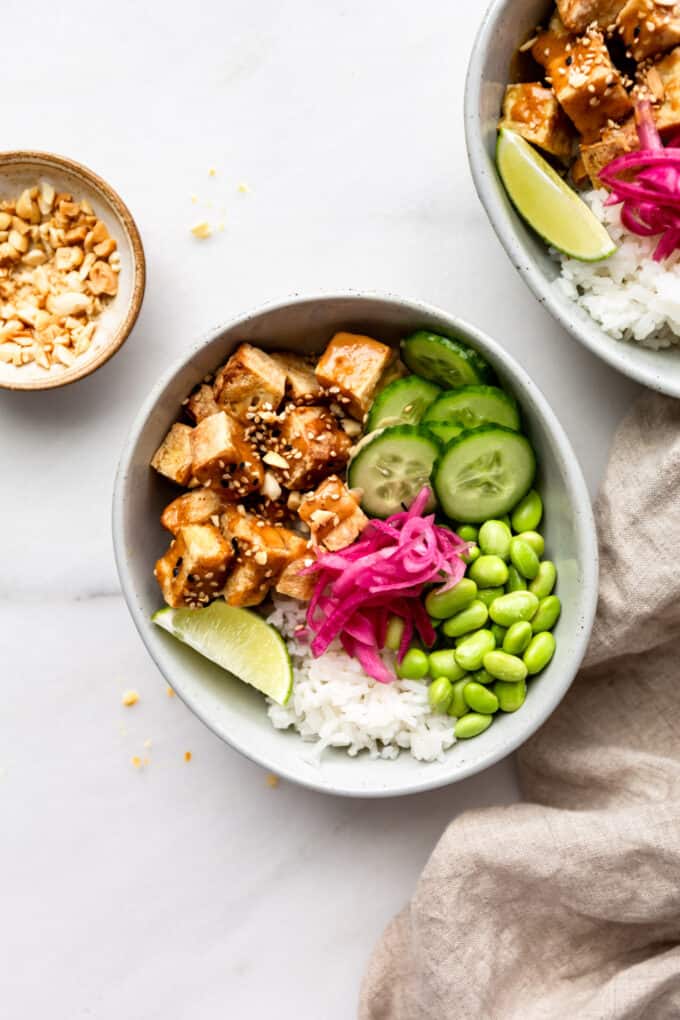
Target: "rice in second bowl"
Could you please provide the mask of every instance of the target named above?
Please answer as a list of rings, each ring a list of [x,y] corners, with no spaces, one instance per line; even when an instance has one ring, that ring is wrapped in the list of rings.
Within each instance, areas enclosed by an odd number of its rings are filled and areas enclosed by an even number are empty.
[[[634,236],[621,224],[620,207],[604,205],[609,193],[604,190],[586,192],[583,197],[599,220],[605,225],[617,247],[615,254],[602,262],[590,263],[578,261],[559,253],[553,253],[561,265],[561,275],[554,285],[579,305],[614,339],[631,340],[651,349],[660,349],[680,344],[680,250],[662,262],[655,262],[652,257],[659,238]]]

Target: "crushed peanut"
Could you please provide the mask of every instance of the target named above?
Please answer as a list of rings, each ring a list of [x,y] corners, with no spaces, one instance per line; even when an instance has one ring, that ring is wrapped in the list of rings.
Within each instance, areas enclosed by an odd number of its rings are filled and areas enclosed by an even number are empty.
[[[139,701],[139,695],[137,691],[133,690],[128,690],[123,692],[122,699],[122,704],[127,707],[133,706],[135,704]]]
[[[184,761],[188,763],[189,762],[191,761],[192,757],[192,752],[190,751],[185,751],[184,754]]]
[[[197,223],[191,228],[191,232],[196,238],[203,239],[210,237],[212,234],[212,229],[209,223],[205,220]]]

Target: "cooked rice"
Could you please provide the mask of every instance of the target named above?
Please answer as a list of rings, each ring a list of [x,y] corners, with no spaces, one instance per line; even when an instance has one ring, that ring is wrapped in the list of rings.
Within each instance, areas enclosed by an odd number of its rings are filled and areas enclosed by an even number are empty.
[[[277,729],[295,728],[305,741],[314,742],[314,756],[320,756],[326,747],[344,748],[351,757],[366,749],[371,758],[395,759],[401,749],[408,750],[417,760],[428,761],[443,760],[445,751],[455,743],[453,729],[455,720],[445,715],[436,715],[430,711],[426,683],[399,679],[389,685],[380,684],[365,675],[359,663],[348,656],[337,642],[319,659],[314,659],[307,643],[295,637],[305,622],[305,606],[295,600],[277,596],[268,621],[280,631],[287,642],[294,668],[294,686],[289,702],[285,707],[269,702],[268,715]]]
[[[621,225],[620,206],[604,206],[608,191],[599,190],[585,193],[583,197],[598,218],[607,228],[618,249],[610,258],[598,263],[584,263],[554,252],[554,257],[560,261],[562,275],[554,284],[576,302],[613,338],[633,341],[652,349],[662,349],[680,343],[680,251],[659,264],[651,258],[659,239],[634,236]]]

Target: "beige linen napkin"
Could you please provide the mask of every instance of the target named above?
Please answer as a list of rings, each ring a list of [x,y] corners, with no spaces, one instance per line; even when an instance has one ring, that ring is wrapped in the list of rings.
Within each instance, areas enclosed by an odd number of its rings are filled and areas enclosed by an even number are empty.
[[[524,804],[468,813],[449,826],[426,867],[410,904],[389,926],[371,960],[361,994],[360,1020],[668,1020],[680,1018],[680,402],[646,393],[618,431],[597,510],[601,557],[601,594],[597,620],[586,664],[563,704],[518,756]]]

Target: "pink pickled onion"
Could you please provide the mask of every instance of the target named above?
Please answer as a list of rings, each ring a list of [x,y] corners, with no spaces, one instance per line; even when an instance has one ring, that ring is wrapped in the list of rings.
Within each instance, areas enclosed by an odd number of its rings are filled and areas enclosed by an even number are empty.
[[[397,616],[405,622],[397,661],[402,660],[416,631],[427,648],[435,642],[435,633],[423,603],[425,587],[438,583],[445,592],[463,578],[466,568],[462,558],[468,547],[452,530],[434,524],[434,515],[422,516],[431,494],[429,487],[424,487],[408,510],[393,515],[385,521],[372,520],[355,543],[337,552],[321,553],[314,564],[302,573],[317,573],[317,581],[307,614],[307,626],[314,635],[311,646],[314,657],[320,657],[335,639],[339,639],[346,653],[359,661],[367,675],[384,684],[396,679],[379,654],[384,649],[389,616]]]
[[[612,190],[606,205],[622,204],[621,215],[622,223],[627,230],[638,236],[650,237],[661,235],[653,257],[658,263],[669,257],[680,247],[680,134],[671,139],[668,147],[664,147],[656,126],[650,101],[644,100],[636,104],[636,120],[640,149],[615,158],[599,174],[601,182]],[[620,175],[625,173],[626,177],[622,180]]]

